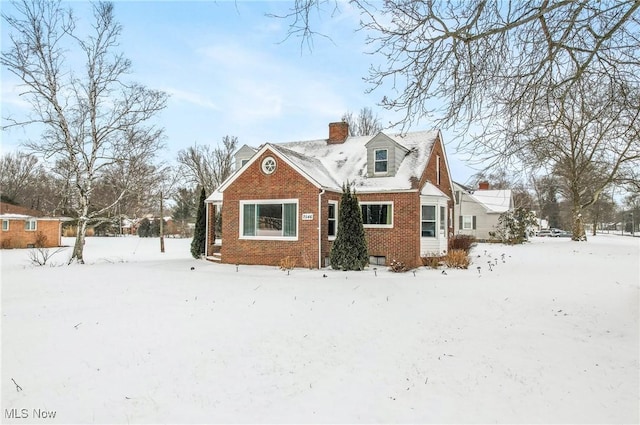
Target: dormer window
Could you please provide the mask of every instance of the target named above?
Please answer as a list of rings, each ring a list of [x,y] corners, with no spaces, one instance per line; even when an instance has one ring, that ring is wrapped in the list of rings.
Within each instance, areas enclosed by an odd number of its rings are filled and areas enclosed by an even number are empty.
[[[377,149],[374,153],[374,174],[386,174],[388,171],[388,149]]]

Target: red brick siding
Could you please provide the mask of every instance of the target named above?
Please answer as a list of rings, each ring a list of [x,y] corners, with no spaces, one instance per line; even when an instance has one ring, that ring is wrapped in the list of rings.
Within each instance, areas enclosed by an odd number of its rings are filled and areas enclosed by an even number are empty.
[[[357,194],[359,202],[384,202],[393,201],[393,228],[365,228],[365,233],[367,240],[369,256],[385,256],[388,265],[392,260],[400,261],[410,267],[417,267],[421,264],[420,255],[420,235],[419,230],[420,222],[419,218],[420,208],[419,194],[415,192],[405,192],[401,193],[371,194]]]
[[[221,252],[223,262],[235,264],[253,264],[278,265],[282,259],[288,256],[296,258],[297,267],[318,267],[318,195],[321,191],[281,159],[267,150],[262,156],[255,161],[224,190],[224,204],[222,210],[222,226],[223,242]],[[298,241],[262,240],[240,240],[239,235],[240,200],[260,200],[262,199],[298,199]],[[273,156],[277,162],[276,172],[266,176],[261,169],[261,162],[267,156]],[[313,213],[313,220],[303,221],[301,217],[303,213]],[[322,220],[326,219],[326,212],[323,213]]]
[[[431,156],[423,174],[420,180],[420,188],[428,181],[433,184],[449,197],[447,210],[453,208],[454,193],[453,188],[450,183],[451,182],[450,175],[445,158],[444,147],[439,137],[434,143],[434,145]],[[454,231],[453,226],[454,224],[452,220],[448,222],[448,233],[449,237],[452,237]],[[437,160],[438,154],[440,157],[440,185],[437,181]],[[449,211],[447,211],[447,220],[449,217]]]
[[[34,244],[39,233],[43,234],[46,238],[46,243],[44,247],[55,247],[60,246],[61,238],[60,220],[37,220],[36,231],[29,231],[25,230],[25,220],[9,219],[9,231],[0,231],[0,247],[5,248],[26,248],[30,245]]]
[[[214,252],[213,246],[215,238],[220,238],[220,235],[215,235],[215,216],[217,212],[217,206],[212,204],[206,204],[207,212],[207,234],[206,241],[207,239],[206,254],[207,256],[211,256]]]

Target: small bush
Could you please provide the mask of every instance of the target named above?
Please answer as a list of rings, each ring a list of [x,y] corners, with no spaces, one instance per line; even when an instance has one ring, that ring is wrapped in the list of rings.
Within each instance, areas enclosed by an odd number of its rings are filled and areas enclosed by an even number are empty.
[[[409,269],[405,264],[401,262],[396,260],[392,260],[390,264],[390,266],[389,270],[396,273],[405,272],[409,270]]]
[[[47,237],[43,232],[39,231],[36,233],[34,245],[37,248],[42,248],[46,247],[47,243]]]
[[[12,247],[11,240],[11,238],[6,238],[2,240],[1,244],[1,248],[4,249],[8,249]]]
[[[448,251],[448,252],[444,258],[444,262],[446,266],[450,268],[454,268],[467,269],[470,263],[470,260],[468,254],[465,250],[461,249],[453,249]]]
[[[295,268],[296,264],[296,258],[289,256],[288,256],[280,260],[280,269],[283,270],[291,270]]]
[[[46,265],[49,260],[56,254],[65,249],[63,248],[58,248],[52,252],[48,248],[37,247],[30,250],[29,253],[29,259],[33,265],[38,266],[42,266]]]
[[[424,256],[426,257],[422,257],[422,261],[423,265],[429,268],[436,269],[439,267],[442,261],[442,257],[440,256]]]
[[[471,248],[475,245],[476,241],[476,237],[469,235],[457,235],[449,241],[449,250],[464,250],[467,254]]]

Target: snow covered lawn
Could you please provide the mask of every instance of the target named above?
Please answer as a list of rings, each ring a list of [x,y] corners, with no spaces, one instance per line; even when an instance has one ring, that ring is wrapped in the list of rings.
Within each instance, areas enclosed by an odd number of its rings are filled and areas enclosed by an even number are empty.
[[[166,239],[166,253],[160,254],[158,239],[122,238],[88,238],[84,266],[32,267],[26,250],[2,251],[2,420],[6,423],[194,423],[229,422],[274,423],[473,422],[490,423],[639,423],[639,321],[640,239],[602,235],[580,244],[566,239],[538,238],[523,246],[480,244],[472,252],[474,264],[467,270],[432,270],[424,268],[398,275],[381,268],[361,272],[293,269],[290,274],[271,267],[220,265],[191,259],[188,240]],[[64,264],[69,252],[56,254],[50,261]]]

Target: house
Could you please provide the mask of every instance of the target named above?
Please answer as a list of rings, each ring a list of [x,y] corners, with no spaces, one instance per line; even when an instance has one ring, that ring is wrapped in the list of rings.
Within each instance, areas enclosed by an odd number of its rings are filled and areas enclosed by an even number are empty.
[[[331,246],[336,237],[342,186],[348,182],[355,191],[361,206],[371,265],[385,265],[396,259],[411,267],[421,266],[421,255],[447,252],[449,238],[453,235],[453,190],[441,131],[425,131],[402,134],[379,133],[374,136],[349,136],[347,122],[329,123],[329,138],[277,144],[267,143],[256,149],[242,147],[237,170],[207,199],[207,258],[225,263],[276,265],[287,256],[295,258],[297,266],[319,267],[327,266]],[[215,233],[214,218],[221,211],[222,244]]]
[[[511,190],[491,190],[488,182],[480,182],[477,190],[473,190],[458,183],[454,182],[455,202],[455,219],[456,234],[469,235],[473,236],[479,240],[488,240],[492,238],[489,232],[495,232],[498,225],[498,220],[501,213],[514,210],[514,204]]]
[[[0,202],[0,218],[2,221],[2,229],[0,232],[0,247],[4,249],[9,248],[52,247],[61,246],[62,223],[68,219],[60,217],[46,217],[45,214],[39,211],[8,203]]]

